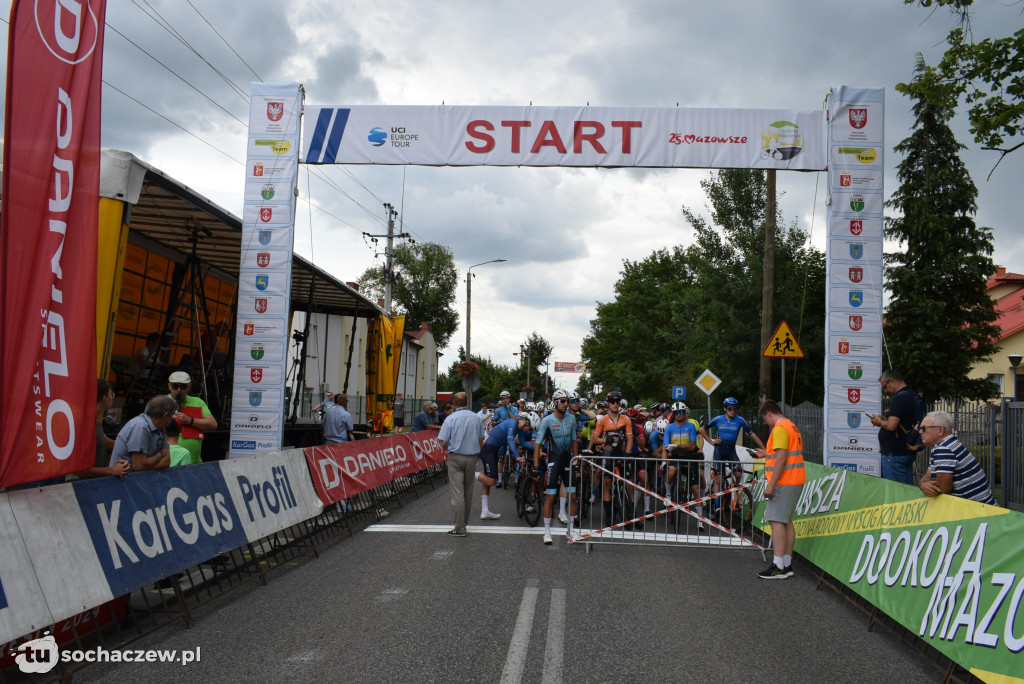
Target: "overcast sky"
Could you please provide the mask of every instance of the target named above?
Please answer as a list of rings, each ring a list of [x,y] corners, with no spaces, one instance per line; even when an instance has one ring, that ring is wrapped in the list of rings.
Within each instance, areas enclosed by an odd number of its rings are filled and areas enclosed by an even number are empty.
[[[832,85],[886,87],[886,196],[896,188],[894,145],[909,134],[909,103],[893,86],[911,78],[916,53],[937,64],[953,19],[946,10],[931,11],[894,0],[861,0],[851,3],[798,0],[697,2],[659,1],[468,2],[276,0],[109,0],[104,64],[103,145],[129,151],[236,214],[241,214],[249,82],[302,82],[308,105],[395,104],[661,106],[816,109]],[[698,170],[377,167],[349,166],[300,171],[295,250],[342,280],[355,280],[378,258],[360,233],[383,233],[384,201],[402,209],[406,229],[418,240],[451,245],[462,274],[456,306],[465,320],[465,267],[499,257],[509,262],[474,268],[472,349],[500,363],[514,363],[518,345],[534,330],[554,344],[553,360],[576,361],[597,302],[610,300],[623,259],[640,260],[659,248],[692,242],[693,231],[680,216],[683,204],[707,213],[699,182],[711,172]],[[1024,150],[1006,159],[988,181],[997,154],[976,149],[963,118],[954,125],[979,193],[978,222],[995,230],[995,263],[1024,273],[1020,202]],[[825,174],[786,172],[778,174],[782,214],[810,231],[815,245],[824,248]],[[1006,35],[1024,24],[1021,2],[979,0],[974,11],[975,38]],[[446,368],[466,334],[462,326],[441,361]],[[244,98],[205,62],[209,62],[244,91]],[[563,374],[559,381],[573,387],[577,377]],[[189,131],[182,131],[142,104]]]

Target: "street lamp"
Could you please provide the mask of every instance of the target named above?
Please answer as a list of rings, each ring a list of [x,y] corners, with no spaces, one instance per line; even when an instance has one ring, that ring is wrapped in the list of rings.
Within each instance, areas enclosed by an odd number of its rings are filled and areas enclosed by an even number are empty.
[[[466,324],[466,361],[471,361],[471,280],[472,276],[471,272],[472,268],[492,263],[505,262],[505,259],[494,259],[469,266],[467,270],[467,292],[466,299],[467,303]],[[467,407],[472,411],[472,381],[466,382],[467,394]]]
[[[1020,401],[1018,390],[1017,373],[1022,360],[1022,355],[1018,353],[1010,354],[1008,356],[1013,372],[1013,391],[1014,401]]]

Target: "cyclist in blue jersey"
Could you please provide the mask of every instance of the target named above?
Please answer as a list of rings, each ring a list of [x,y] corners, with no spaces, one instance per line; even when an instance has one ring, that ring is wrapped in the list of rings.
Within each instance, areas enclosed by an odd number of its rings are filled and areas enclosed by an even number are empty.
[[[512,454],[517,454],[516,437],[519,431],[524,429],[529,423],[526,417],[512,416],[491,429],[480,449],[480,457],[483,467],[483,472],[478,474],[478,479],[482,486],[482,508],[481,519],[499,519],[500,514],[489,511],[489,494],[491,486],[496,484],[501,475],[498,455],[500,446],[504,446]]]
[[[751,436],[761,449],[766,448],[761,439],[757,436],[744,418],[738,414],[738,400],[732,397],[727,397],[723,403],[725,414],[717,416],[710,421],[707,426],[700,429],[701,435],[715,446],[712,469],[714,481],[713,489],[714,493],[719,493],[721,489],[722,465],[720,461],[740,462],[736,450],[737,441],[741,429]],[[717,431],[717,437],[712,439],[705,428],[715,427]],[[717,498],[713,500],[717,507],[718,502]]]
[[[580,444],[585,444],[586,442],[583,437],[583,433],[588,422],[596,418],[596,414],[589,410],[582,407],[582,400],[579,394],[575,391],[570,391],[569,411],[576,420],[577,435],[577,439]],[[559,493],[559,512],[558,519],[563,524],[567,524],[568,518],[566,509],[567,501],[567,494],[563,486]]]
[[[681,401],[674,405],[673,422],[666,427],[664,438],[663,458],[688,459],[701,459],[697,438],[697,429],[693,422],[689,420],[689,409]],[[705,488],[704,471],[700,461],[692,460],[685,464],[688,482],[694,498],[699,498],[701,491]],[[666,494],[671,499],[671,486],[674,482],[677,472],[676,466],[669,465],[667,469],[666,477],[667,489]],[[703,507],[697,504],[694,511],[699,515],[703,515]],[[698,529],[703,529],[703,523],[698,522]]]
[[[500,393],[500,404],[494,412],[491,423],[492,427],[497,425],[515,416],[519,416],[519,411],[517,407],[511,404],[510,393],[506,390]],[[498,477],[496,485],[499,489],[503,487],[503,483],[504,463],[506,454],[510,457],[514,458],[517,452],[514,448],[510,453],[506,445],[503,441],[499,447],[498,456]]]
[[[564,484],[571,498],[571,514],[575,516],[578,503],[576,492],[576,478],[570,468],[571,459],[579,455],[576,420],[568,411],[569,393],[559,388],[552,396],[554,411],[542,419],[536,436],[533,461],[536,476],[542,475],[539,465],[542,445],[548,444],[548,465],[545,478],[546,496],[544,506],[544,544],[550,545],[552,541],[550,530],[554,501],[559,489],[559,483]]]

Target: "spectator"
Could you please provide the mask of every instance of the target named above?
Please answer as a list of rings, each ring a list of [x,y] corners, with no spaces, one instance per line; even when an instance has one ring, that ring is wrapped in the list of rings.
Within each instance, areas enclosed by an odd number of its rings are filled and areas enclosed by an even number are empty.
[[[117,436],[111,455],[109,465],[114,466],[120,461],[127,461],[129,465],[128,470],[137,471],[165,469],[170,466],[170,453],[165,431],[166,427],[174,417],[177,406],[174,400],[164,394],[153,398],[146,404],[144,413],[128,421]]]
[[[444,425],[445,420],[452,412],[452,405],[446,401],[445,403],[441,404],[440,408],[437,413],[436,418],[437,423],[439,427]]]
[[[459,391],[453,398],[457,407],[453,417],[441,429],[437,438],[448,451],[448,470],[454,521],[454,527],[446,534],[457,537],[467,536],[466,524],[471,511],[474,489],[475,469],[484,437],[482,424],[471,411],[467,410],[467,394]]]
[[[116,441],[105,435],[102,425],[102,418],[111,407],[114,397],[113,389],[108,381],[101,379],[97,381],[96,436],[96,454],[94,465],[82,471],[67,476],[66,481],[106,476],[119,476],[127,474],[130,469],[127,461],[120,461],[115,464],[110,465],[109,452],[113,447]]]
[[[883,391],[891,395],[889,406],[884,415],[871,415],[870,420],[872,425],[879,427],[878,437],[881,454],[883,478],[910,485],[914,485],[913,465],[916,457],[907,444],[907,434],[922,417],[916,414],[920,400],[916,393],[907,385],[899,372],[892,370],[883,371],[879,379]]]
[[[129,374],[134,378],[139,377],[148,377],[153,359],[155,358],[158,350],[158,344],[160,337],[160,333],[156,332],[152,332],[147,336],[145,345],[136,351],[129,363],[128,370]]]
[[[174,414],[180,423],[182,433],[178,443],[189,451],[193,463],[202,462],[201,454],[202,442],[206,430],[215,430],[218,426],[218,422],[203,399],[188,394],[191,388],[191,376],[182,370],[170,374],[168,381],[169,395],[176,403],[179,410]]]
[[[940,494],[950,494],[957,497],[993,505],[997,504],[987,478],[978,460],[953,434],[953,418],[948,412],[936,411],[926,415],[919,425],[923,443],[931,448],[928,470],[918,484],[925,496],[934,497]]]
[[[393,407],[393,423],[394,431],[398,433],[404,431],[406,413],[406,409],[404,399],[404,395],[399,393],[396,397]]]
[[[325,394],[325,399],[312,409],[312,414],[323,409],[324,413],[331,407],[335,405],[334,396],[335,396],[332,392],[328,391]]]
[[[765,472],[768,479],[764,492],[767,503],[763,518],[770,523],[772,544],[774,556],[772,565],[757,575],[763,579],[784,579],[793,576],[792,557],[795,541],[795,528],[792,519],[806,479],[802,450],[802,434],[792,421],[784,416],[781,407],[772,400],[766,400],[759,409],[759,415],[772,429],[765,449],[756,449],[757,456],[765,458]]]
[[[181,430],[181,421],[175,417],[167,426],[165,430],[169,446],[170,458],[170,467],[174,467],[193,464],[202,461],[193,461],[190,452],[185,448],[179,445],[179,437]]]
[[[329,408],[324,416],[324,444],[329,445],[352,441],[354,427],[351,414],[347,410],[348,396],[344,394],[334,394],[334,405]]]
[[[484,424],[485,422],[485,431],[490,421],[490,412],[488,411],[487,402],[481,402],[481,408],[477,415]]]
[[[426,402],[423,407],[422,411],[416,415],[411,432],[416,432],[426,430],[440,430],[440,425],[435,422],[435,416],[437,408],[436,404],[432,402]]]

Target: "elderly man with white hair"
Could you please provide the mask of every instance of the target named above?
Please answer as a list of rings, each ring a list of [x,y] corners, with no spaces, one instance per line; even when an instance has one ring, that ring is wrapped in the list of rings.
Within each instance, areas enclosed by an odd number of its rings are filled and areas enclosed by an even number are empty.
[[[926,414],[919,427],[923,443],[931,448],[928,470],[919,483],[920,488],[925,495],[932,497],[942,494],[949,494],[958,497],[992,505],[997,505],[987,478],[978,460],[953,434],[954,426],[952,416],[943,410]]]

